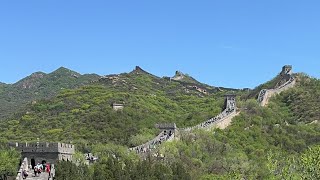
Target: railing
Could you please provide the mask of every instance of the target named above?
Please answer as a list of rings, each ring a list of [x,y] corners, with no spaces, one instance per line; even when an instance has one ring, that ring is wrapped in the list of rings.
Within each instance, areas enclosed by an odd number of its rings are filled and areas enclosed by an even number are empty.
[[[28,162],[27,158],[23,158],[25,159],[23,160],[17,175],[16,180],[23,180],[24,173],[22,172],[27,171],[28,171]]]

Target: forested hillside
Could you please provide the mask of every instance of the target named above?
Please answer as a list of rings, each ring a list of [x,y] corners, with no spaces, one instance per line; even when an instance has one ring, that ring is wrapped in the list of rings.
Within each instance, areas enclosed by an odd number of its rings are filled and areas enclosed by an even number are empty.
[[[229,91],[213,93],[215,94],[204,93],[192,88],[190,89],[179,82],[157,77],[137,67],[133,72],[116,75],[112,75],[106,76],[90,84],[73,90],[69,89],[61,90],[55,98],[39,100],[28,105],[23,111],[17,112],[14,117],[2,122],[0,126],[1,141],[35,141],[39,136],[42,141],[61,141],[77,143],[81,147],[88,144],[103,143],[112,142],[118,144],[129,146],[137,145],[146,141],[154,136],[158,131],[155,127],[156,123],[170,122],[177,123],[178,127],[182,127],[194,125],[214,116],[220,112],[224,105],[224,99],[223,95]],[[125,108],[121,111],[116,111],[112,109],[112,103],[123,103]]]
[[[278,81],[278,77],[265,84],[259,86],[253,91],[245,91],[226,89],[221,91],[214,88],[205,92],[196,88],[186,86],[185,82],[157,77],[144,71],[140,68],[136,68],[133,72],[116,75],[108,75],[88,85],[73,89],[64,89],[52,98],[38,101],[30,104],[12,118],[0,122],[0,142],[17,141],[35,141],[37,137],[42,141],[53,141],[72,142],[77,146],[77,150],[82,153],[93,152],[101,159],[93,166],[77,166],[64,162],[57,167],[76,170],[79,176],[73,176],[67,171],[62,171],[56,175],[62,179],[74,178],[99,179],[320,179],[319,152],[320,138],[319,109],[320,81],[303,74],[296,74],[297,83],[295,87],[271,98],[267,107],[261,107],[256,100],[256,95],[260,89],[274,87]],[[128,148],[146,142],[159,132],[153,125],[163,122],[175,122],[179,128],[195,125],[216,115],[223,110],[225,93],[233,93],[238,95],[237,104],[241,112],[233,120],[231,125],[225,130],[214,129],[210,131],[195,130],[191,133],[182,133],[176,141],[163,143],[147,160],[142,161],[133,153],[128,153]],[[124,103],[124,109],[116,111],[112,109],[111,103]],[[78,162],[84,161],[78,157]]]
[[[48,74],[41,72],[36,72],[25,78],[13,84],[0,84],[0,121],[8,117],[14,113],[19,109],[23,109],[26,104],[39,99],[47,99],[55,96],[60,90],[65,89],[75,88],[83,86],[99,79],[99,76],[95,74],[88,74],[82,75],[78,73],[62,67],[53,72]]]
[[[319,105],[316,101],[320,87],[319,80],[299,74],[296,86],[272,98],[267,107],[261,107],[254,98],[241,102],[241,114],[234,118],[231,126],[224,130],[196,131],[190,134],[183,134],[177,141],[164,143],[156,153],[164,155],[152,157],[144,161],[137,161],[132,154],[127,154],[125,147],[120,147],[110,144],[105,145],[101,144],[94,145],[92,151],[104,158],[92,167],[78,167],[77,170],[85,174],[87,178],[98,179],[217,179],[320,179],[320,173],[320,126],[316,115]],[[75,167],[68,164],[60,164],[61,169]],[[70,177],[69,173],[58,174],[59,177]],[[124,170],[118,167],[125,164]],[[88,173],[90,168],[94,173]],[[115,159],[110,155],[115,155]]]

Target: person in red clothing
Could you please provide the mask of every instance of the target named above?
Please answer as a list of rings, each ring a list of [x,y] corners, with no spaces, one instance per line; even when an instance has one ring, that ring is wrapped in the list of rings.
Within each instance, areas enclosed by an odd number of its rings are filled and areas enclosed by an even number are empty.
[[[50,178],[51,172],[50,174],[51,168],[49,163],[47,163],[46,166],[45,171],[46,169],[46,171],[49,175]]]

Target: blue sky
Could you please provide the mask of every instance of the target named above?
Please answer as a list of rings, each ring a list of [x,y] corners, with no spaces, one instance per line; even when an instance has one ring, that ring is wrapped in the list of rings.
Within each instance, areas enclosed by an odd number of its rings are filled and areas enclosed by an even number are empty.
[[[304,72],[315,77],[320,77],[319,65],[320,53],[320,1],[276,0],[261,1],[235,0],[227,0],[223,1],[211,0],[206,1],[170,0],[153,1],[127,0],[110,1],[104,0],[53,0],[32,0],[28,1],[2,0],[0,4],[0,82],[12,83],[36,71],[50,72],[62,66],[72,69],[81,73],[96,73],[101,75],[131,71],[137,65],[158,76],[172,76],[176,70],[188,73],[200,81],[212,85],[238,88],[249,87],[254,87],[274,77],[281,69],[282,65],[289,64],[293,65],[295,71]]]

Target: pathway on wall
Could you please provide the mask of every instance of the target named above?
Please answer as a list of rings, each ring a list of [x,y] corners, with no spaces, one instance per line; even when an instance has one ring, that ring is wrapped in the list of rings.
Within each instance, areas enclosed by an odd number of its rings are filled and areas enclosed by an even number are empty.
[[[26,179],[27,180],[53,180],[52,176],[54,177],[55,175],[55,171],[54,164],[50,165],[52,166],[51,172],[51,176],[49,179],[49,174],[47,172],[43,172],[35,176],[33,169],[30,169],[28,166],[28,159],[26,158],[24,158],[22,162],[16,178],[16,180],[23,180],[23,172],[26,171],[28,175]]]
[[[205,129],[207,130],[216,127],[223,129],[227,127],[231,122],[230,120],[236,115],[238,114],[236,111],[236,102],[235,95],[226,95],[226,108],[221,113],[214,117],[204,122],[192,127],[184,128],[179,129],[179,131],[185,132],[189,132],[195,129]]]
[[[294,77],[291,73],[285,72],[288,74],[285,74],[290,76],[288,80],[284,83],[278,87],[273,89],[265,89],[261,90],[258,96],[258,102],[259,102],[261,106],[266,106],[268,103],[270,98],[274,95],[279,94],[284,91],[294,86],[296,82],[295,78]]]
[[[33,172],[30,172],[28,178],[25,180],[48,180],[49,175],[49,174],[45,172],[46,173],[42,173],[38,176],[36,177],[32,177],[35,175],[34,174]],[[51,178],[49,180],[53,180]]]
[[[143,144],[129,149],[130,151],[134,151],[138,154],[143,154],[148,153],[155,149],[158,146],[165,141],[172,141],[174,137],[174,133],[170,133],[166,131],[162,131],[160,134],[153,139],[149,141],[148,142]]]

